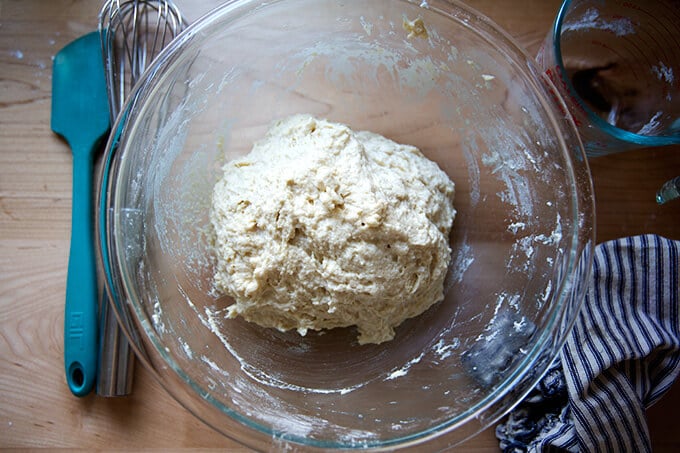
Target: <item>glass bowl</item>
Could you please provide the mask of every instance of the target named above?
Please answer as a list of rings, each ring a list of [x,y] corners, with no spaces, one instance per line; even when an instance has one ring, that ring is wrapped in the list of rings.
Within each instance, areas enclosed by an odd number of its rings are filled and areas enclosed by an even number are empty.
[[[594,214],[590,176],[580,140],[555,90],[519,47],[487,19],[462,4],[450,1],[348,0],[285,0],[266,2],[241,0],[228,2],[191,26],[156,60],[136,88],[112,134],[106,159],[99,226],[108,289],[117,315],[142,362],[180,403],[216,430],[255,449],[445,448],[460,442],[492,424],[524,396],[537,381],[558,352],[582,302],[591,265]],[[224,163],[247,153],[273,121],[304,112],[386,136],[396,142],[415,145],[455,181],[457,214],[450,237],[452,252],[443,301],[397,327],[395,339],[378,345],[359,345],[352,327],[311,333],[281,332],[223,316],[231,300],[214,292],[209,215],[212,190]]]

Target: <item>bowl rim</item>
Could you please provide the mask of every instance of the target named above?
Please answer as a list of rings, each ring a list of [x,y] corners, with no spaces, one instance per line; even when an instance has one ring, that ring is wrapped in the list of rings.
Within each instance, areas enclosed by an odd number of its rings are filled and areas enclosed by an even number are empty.
[[[438,440],[449,446],[465,441],[498,420],[527,395],[547,370],[552,360],[564,343],[585,295],[585,288],[572,278],[578,267],[585,267],[585,280],[590,276],[595,236],[595,210],[590,172],[581,141],[572,158],[562,136],[560,142],[572,180],[577,178],[575,164],[589,178],[573,188],[576,192],[571,194],[575,215],[590,217],[585,219],[572,219],[573,230],[566,270],[555,292],[556,298],[549,322],[530,352],[494,390],[477,404],[454,419],[410,435],[356,445],[351,444],[309,440],[276,432],[232,410],[213,398],[185,374],[149,329],[144,329],[144,338],[140,333],[140,314],[132,301],[127,276],[120,270],[125,268],[116,234],[118,218],[115,214],[120,188],[118,180],[125,151],[120,149],[121,138],[135,126],[127,119],[145,100],[152,86],[167,67],[172,56],[192,41],[194,37],[223,17],[246,7],[258,8],[291,0],[275,0],[261,6],[257,0],[229,0],[192,24],[170,43],[148,68],[133,90],[113,128],[107,144],[102,174],[97,224],[98,232],[98,259],[106,274],[105,286],[119,322],[142,364],[171,396],[202,421],[228,437],[250,447],[265,448],[273,438],[313,449],[338,448],[342,449],[367,448],[379,450],[420,446],[427,442]],[[396,0],[426,8],[468,27],[477,35],[483,29],[485,41],[493,37],[508,55],[513,57],[525,73],[535,78],[528,81],[543,95],[541,100],[546,103],[556,101],[566,109],[564,102],[550,80],[538,69],[532,57],[506,32],[484,15],[457,0]],[[211,420],[195,407],[195,397],[200,395],[207,408],[215,409],[250,431],[245,436]],[[168,373],[158,369],[145,347],[145,339],[149,340],[167,365],[194,393],[166,385]],[[572,120],[568,118],[551,118],[553,128],[561,129],[559,124],[568,124],[572,133],[578,135]],[[540,360],[542,366],[530,373],[529,367]],[[554,329],[562,329],[561,336],[554,341]],[[552,345],[546,350],[546,344],[552,341]]]

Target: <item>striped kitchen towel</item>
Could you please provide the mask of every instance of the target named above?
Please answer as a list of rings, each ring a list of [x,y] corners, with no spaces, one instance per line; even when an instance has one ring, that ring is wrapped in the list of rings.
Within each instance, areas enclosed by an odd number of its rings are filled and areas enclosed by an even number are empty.
[[[651,448],[644,410],[657,401],[671,386],[680,371],[680,243],[653,234],[619,239],[598,245],[595,250],[593,273],[583,307],[559,357],[533,391],[496,429],[501,449],[506,452],[578,451],[583,452],[650,452]]]

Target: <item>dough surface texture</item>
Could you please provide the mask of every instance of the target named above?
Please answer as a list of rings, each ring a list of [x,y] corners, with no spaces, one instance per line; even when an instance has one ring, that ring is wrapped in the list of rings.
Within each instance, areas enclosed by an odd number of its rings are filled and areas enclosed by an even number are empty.
[[[235,300],[228,310],[228,317],[240,316],[259,325],[284,331],[295,329],[303,336],[307,331],[357,326],[359,344],[384,342],[395,337],[394,328],[407,319],[418,315],[443,298],[443,284],[450,258],[449,233],[456,212],[453,206],[454,184],[442,170],[413,146],[399,144],[377,134],[365,131],[355,132],[346,126],[305,115],[296,115],[274,123],[263,139],[255,144],[250,153],[224,165],[222,178],[215,184],[210,216],[216,235],[215,247],[216,257],[215,287]]]

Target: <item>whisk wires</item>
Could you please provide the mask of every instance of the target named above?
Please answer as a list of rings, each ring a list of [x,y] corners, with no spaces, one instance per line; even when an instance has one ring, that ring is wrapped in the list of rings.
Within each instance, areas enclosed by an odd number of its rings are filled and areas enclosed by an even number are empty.
[[[106,0],[99,16],[99,27],[106,70],[111,116],[115,120],[132,88],[139,79],[146,68],[162,49],[184,28],[185,24],[179,9],[169,0]]]

